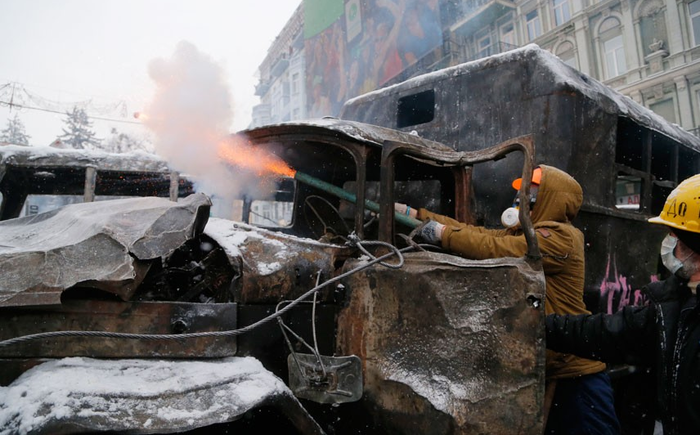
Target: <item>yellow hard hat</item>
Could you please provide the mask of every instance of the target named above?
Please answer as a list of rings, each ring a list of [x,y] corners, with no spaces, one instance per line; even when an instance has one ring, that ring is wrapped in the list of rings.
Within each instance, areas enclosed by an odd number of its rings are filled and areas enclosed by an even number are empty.
[[[696,233],[700,233],[700,174],[691,177],[680,183],[669,195],[659,216],[647,220],[651,223],[665,225],[672,228]]]

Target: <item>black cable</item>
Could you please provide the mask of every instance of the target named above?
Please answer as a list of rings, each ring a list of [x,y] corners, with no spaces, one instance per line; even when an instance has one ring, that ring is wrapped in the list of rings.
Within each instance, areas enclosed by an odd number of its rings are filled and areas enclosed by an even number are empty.
[[[58,114],[67,115],[67,113],[61,111],[28,106],[9,102],[0,100],[0,105],[5,105],[11,108],[15,107],[27,109],[31,110],[35,110]],[[128,124],[143,125],[141,122],[115,119],[88,115],[86,113],[87,118],[93,119],[114,122],[126,123]]]
[[[392,251],[379,257],[372,257],[372,260],[347,272],[332,278],[306,292],[280,310],[250,325],[239,329],[233,330],[177,334],[153,334],[121,333],[102,331],[55,331],[32,334],[0,341],[0,348],[11,346],[35,340],[62,337],[93,337],[127,339],[137,339],[150,341],[161,340],[182,340],[194,338],[213,337],[228,337],[242,335],[282,315],[319,290],[352,274],[378,263],[390,267],[394,267],[398,265],[388,265],[382,261],[396,255],[400,256],[399,264],[403,265],[403,257],[402,253],[415,248],[411,247],[399,249],[387,243],[376,241],[371,242],[365,241],[355,241],[358,246],[362,244],[381,245],[391,247]]]

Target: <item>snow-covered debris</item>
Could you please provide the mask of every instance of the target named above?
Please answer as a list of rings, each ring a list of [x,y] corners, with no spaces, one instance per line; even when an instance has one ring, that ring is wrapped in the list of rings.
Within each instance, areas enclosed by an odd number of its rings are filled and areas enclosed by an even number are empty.
[[[223,219],[210,218],[205,229],[204,233],[216,241],[224,250],[229,257],[239,257],[244,259],[246,264],[255,270],[259,276],[267,276],[277,272],[285,274],[287,270],[294,270],[288,266],[296,258],[303,255],[318,256],[324,250],[338,250],[337,246],[316,241],[312,239],[293,236],[259,228],[246,224]]]
[[[15,166],[40,166],[44,167],[61,166],[74,166],[78,167],[93,166],[105,170],[168,172],[171,171],[166,161],[156,155],[142,151],[133,151],[128,153],[118,154],[95,150],[60,149],[47,146],[35,146],[29,147],[14,145],[0,147],[0,164],[11,164]]]
[[[62,290],[82,282],[103,283],[116,288],[108,290],[123,296],[134,288],[122,287],[131,284],[136,276],[134,260],[146,260],[167,256],[189,239],[205,224],[199,221],[207,215],[199,212],[200,208],[211,206],[211,201],[203,194],[194,194],[176,203],[163,198],[147,197],[74,204],[46,213],[0,222],[0,263],[5,272],[0,283],[0,305],[22,305],[26,299],[38,303],[59,303]]]
[[[86,358],[70,358],[44,363],[29,370],[7,387],[0,387],[0,434],[53,433],[67,429],[125,431],[132,433],[155,433],[174,432],[232,421],[269,398],[277,396],[292,396],[291,392],[281,380],[264,368],[256,358],[234,358],[200,361],[146,360],[101,360]]]

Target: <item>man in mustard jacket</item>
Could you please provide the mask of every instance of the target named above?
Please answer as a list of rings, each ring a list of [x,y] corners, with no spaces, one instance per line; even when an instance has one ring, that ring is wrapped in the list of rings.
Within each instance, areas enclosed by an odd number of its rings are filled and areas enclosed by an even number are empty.
[[[570,175],[554,167],[541,165],[533,172],[531,194],[535,200],[530,213],[542,257],[542,262],[546,280],[545,314],[589,314],[583,300],[585,267],[583,234],[571,224],[581,205],[583,196],[581,187]],[[557,384],[547,420],[546,434],[619,434],[619,424],[614,409],[612,388],[603,363],[547,350],[546,359],[546,376],[549,385]],[[440,245],[445,249],[470,259],[481,259],[524,256],[527,251],[527,243],[519,223],[503,230],[490,229],[461,223],[451,218],[433,213],[425,209],[414,210],[397,203],[397,211],[406,213],[421,220],[431,220],[422,228],[421,235],[428,242]],[[518,190],[521,184],[520,179],[513,181],[513,187]]]

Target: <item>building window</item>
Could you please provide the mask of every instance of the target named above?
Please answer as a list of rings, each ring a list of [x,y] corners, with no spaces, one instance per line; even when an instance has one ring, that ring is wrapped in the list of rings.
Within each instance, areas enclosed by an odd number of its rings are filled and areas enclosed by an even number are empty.
[[[478,58],[481,58],[489,56],[493,54],[491,48],[491,38],[490,33],[487,31],[478,36],[476,41]]]
[[[642,182],[641,177],[627,175],[623,172],[619,172],[616,181],[616,208],[628,210],[639,210],[640,206],[640,194]]]
[[[693,33],[693,46],[700,45],[700,0],[696,0],[688,4]]]
[[[623,74],[627,71],[624,48],[623,38],[619,20],[613,17],[609,17],[603,22],[599,30],[600,34],[601,48],[603,56],[604,74],[606,79],[613,78]]]
[[[534,40],[542,34],[542,29],[537,10],[534,10],[526,14],[526,24],[528,39],[530,41]]]
[[[515,37],[514,24],[510,22],[500,27],[500,40],[502,44],[501,50],[504,51],[512,49],[517,46]]]
[[[648,107],[654,112],[663,117],[667,121],[671,123],[676,123],[675,108],[674,100],[672,98],[664,100],[652,104]]]
[[[622,39],[622,35],[617,35],[603,42],[606,68],[606,78],[611,78],[616,77],[626,72],[626,64],[624,56],[624,48]]]
[[[553,4],[555,23],[556,26],[559,26],[567,22],[571,19],[571,8],[569,0],[553,0]]]
[[[565,63],[570,66],[574,68],[578,68],[574,46],[571,42],[566,41],[558,46],[555,54]]]
[[[299,73],[294,73],[292,76],[292,95],[298,95],[299,93]]]

